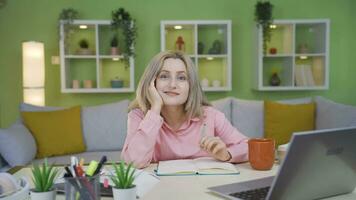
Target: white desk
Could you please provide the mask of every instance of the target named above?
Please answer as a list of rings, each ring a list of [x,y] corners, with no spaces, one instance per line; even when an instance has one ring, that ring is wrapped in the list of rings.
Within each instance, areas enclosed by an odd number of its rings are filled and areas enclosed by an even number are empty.
[[[162,199],[177,200],[220,200],[225,199],[209,192],[208,187],[238,182],[260,178],[271,176],[275,175],[278,169],[279,165],[275,165],[271,170],[267,171],[257,171],[252,169],[248,163],[236,165],[240,171],[240,175],[222,175],[216,176],[212,175],[190,176],[166,176],[160,177],[160,182],[150,191],[141,199],[146,200],[158,200]],[[356,200],[356,188],[353,193],[330,198],[327,198],[327,200]],[[24,168],[14,174],[16,177],[27,176],[31,173],[29,168]],[[156,164],[153,164],[144,170],[151,172],[156,168]],[[57,200],[61,200],[65,197],[57,195]],[[101,198],[104,199],[113,199],[111,198]]]

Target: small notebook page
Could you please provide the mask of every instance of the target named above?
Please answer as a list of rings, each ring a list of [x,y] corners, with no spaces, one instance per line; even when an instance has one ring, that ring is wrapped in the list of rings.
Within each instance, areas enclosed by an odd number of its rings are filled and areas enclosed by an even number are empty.
[[[239,172],[236,167],[232,164],[231,163],[218,161],[213,158],[207,157],[203,157],[201,158],[197,158],[193,160],[194,163],[199,172],[204,173],[239,173]]]
[[[198,172],[196,167],[193,163],[191,159],[183,159],[179,160],[159,161],[158,169],[157,173],[160,174],[172,174],[183,173],[181,174],[188,173],[190,174]]]

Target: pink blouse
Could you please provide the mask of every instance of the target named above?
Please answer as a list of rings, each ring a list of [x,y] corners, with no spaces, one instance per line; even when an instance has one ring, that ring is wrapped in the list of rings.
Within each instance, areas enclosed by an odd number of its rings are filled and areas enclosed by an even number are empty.
[[[172,130],[169,125],[165,122],[161,116],[150,110],[145,114],[139,109],[135,109],[128,113],[128,131],[125,143],[122,152],[123,159],[127,162],[133,162],[136,167],[141,168],[148,166],[152,162],[157,162],[162,160],[183,159],[191,159],[201,157],[210,156],[206,151],[200,148],[201,132],[203,124],[206,123],[205,135],[210,136],[218,136],[227,146],[232,158],[229,162],[237,163],[247,161],[248,157],[248,146],[247,144],[248,138],[242,134],[234,127],[230,123],[225,117],[223,113],[212,107],[204,107],[204,114],[203,119],[193,118],[187,121],[176,131]]]

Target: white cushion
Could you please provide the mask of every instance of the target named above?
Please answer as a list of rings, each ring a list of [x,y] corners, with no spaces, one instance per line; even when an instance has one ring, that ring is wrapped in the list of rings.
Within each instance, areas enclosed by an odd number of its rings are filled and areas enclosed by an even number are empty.
[[[356,126],[356,106],[352,106],[338,103],[332,101],[319,96],[315,98],[315,101],[317,105],[316,120],[316,129],[321,129],[338,128],[343,127]]]
[[[129,100],[124,100],[119,102],[88,107],[84,107],[82,111],[82,119],[83,131],[85,142],[87,147],[87,151],[114,150],[121,150],[123,146],[126,137],[127,131],[127,119]]]
[[[222,112],[229,121],[232,122],[232,98],[228,97],[226,98],[225,98],[213,101],[211,103],[213,106],[215,108]]]
[[[0,129],[0,153],[6,161],[10,166],[25,165],[31,161],[35,157],[37,149],[35,141],[32,135],[24,125],[20,124],[15,124],[7,129]]]

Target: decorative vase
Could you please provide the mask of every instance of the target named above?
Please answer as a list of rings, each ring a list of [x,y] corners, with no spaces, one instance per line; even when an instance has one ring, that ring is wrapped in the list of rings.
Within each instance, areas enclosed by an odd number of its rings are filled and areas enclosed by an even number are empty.
[[[299,53],[304,54],[308,53],[309,51],[308,45],[305,43],[304,44],[300,44],[298,48]]]
[[[209,80],[207,78],[203,78],[201,81],[201,86],[205,88],[205,87],[209,87]]]
[[[273,47],[269,49],[269,53],[272,54],[276,54],[277,53],[277,49]]]
[[[137,188],[135,185],[134,187],[125,189],[115,188],[114,187],[112,188],[113,192],[113,196],[114,200],[136,200],[136,194]]]
[[[31,200],[55,200],[56,198],[56,191],[54,190],[49,191],[45,192],[36,192],[32,190],[31,189],[30,194]]]
[[[221,85],[220,81],[218,80],[214,80],[212,83],[213,87],[220,87]]]
[[[111,87],[114,88],[122,88],[124,84],[123,80],[111,80]]]
[[[270,78],[270,85],[273,86],[279,86],[281,82],[281,81],[277,73],[273,73],[271,77]]]

